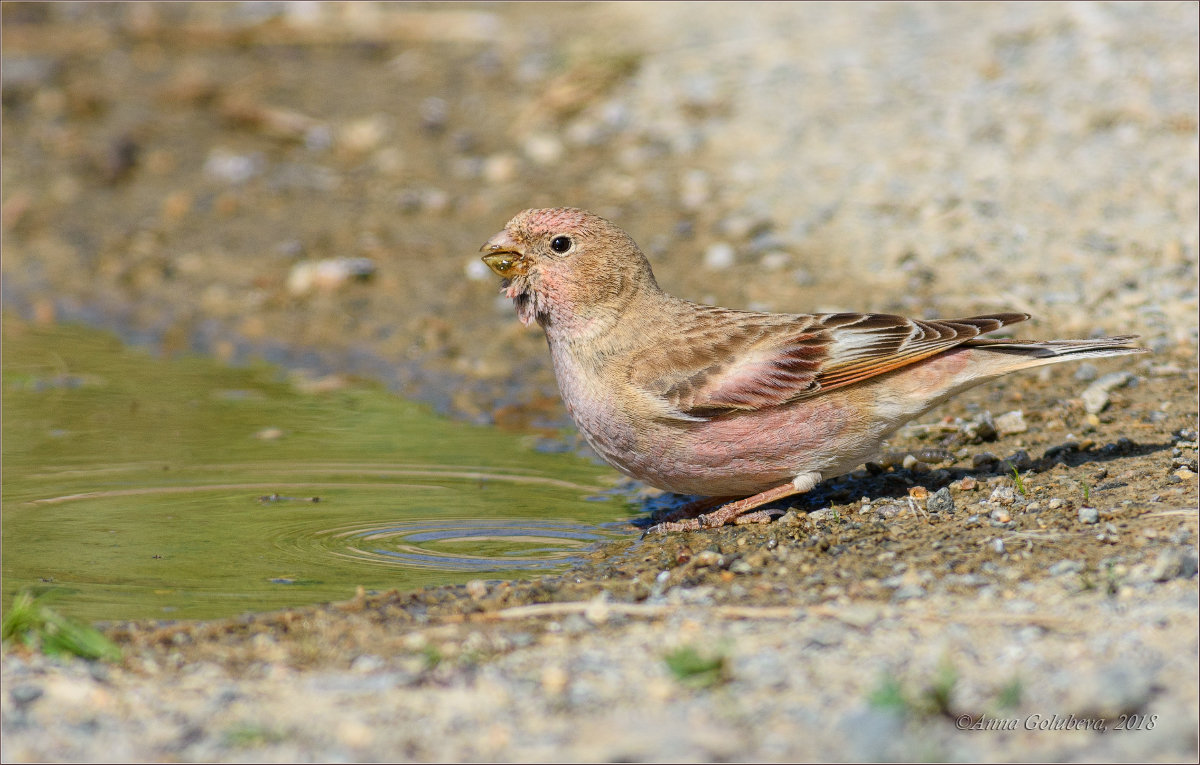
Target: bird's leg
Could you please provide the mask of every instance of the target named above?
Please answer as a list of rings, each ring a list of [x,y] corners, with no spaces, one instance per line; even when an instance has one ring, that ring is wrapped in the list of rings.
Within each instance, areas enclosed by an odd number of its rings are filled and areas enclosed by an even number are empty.
[[[653,519],[659,523],[695,518],[705,512],[736,498],[734,497],[703,497],[689,502],[677,508],[654,514]]]
[[[661,523],[648,529],[646,533],[659,533],[673,531],[688,531],[720,527],[731,522],[739,523],[744,516],[747,522],[765,522],[768,517],[763,511],[752,513],[756,508],[785,497],[806,492],[815,487],[821,480],[819,472],[802,473],[790,482],[767,490],[753,496],[725,504],[712,513],[685,520]]]

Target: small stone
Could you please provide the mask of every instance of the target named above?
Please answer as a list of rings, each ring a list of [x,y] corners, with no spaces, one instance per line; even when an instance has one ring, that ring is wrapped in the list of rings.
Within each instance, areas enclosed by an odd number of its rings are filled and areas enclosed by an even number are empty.
[[[984,411],[971,420],[963,423],[960,428],[960,432],[969,443],[977,443],[995,440],[997,433],[994,421],[990,412]]]
[[[222,148],[214,148],[209,154],[205,161],[203,170],[205,174],[230,185],[239,185],[262,173],[265,166],[265,159],[261,153],[247,154],[238,154]]]
[[[747,574],[751,573],[753,569],[750,563],[744,559],[740,559],[735,561],[730,565],[729,570],[734,573],[739,574]]]
[[[777,521],[787,526],[798,526],[803,525],[804,521],[801,514],[793,508],[791,508]],[[827,517],[832,511],[827,508],[821,510],[815,511],[809,515],[815,520],[819,517]],[[821,513],[825,513],[825,515],[816,515]]]
[[[1001,415],[994,420],[996,432],[1002,437],[1027,432],[1028,426],[1024,419],[1022,410],[1014,410]]]
[[[913,486],[908,491],[908,495],[913,499],[917,501],[925,501],[929,498],[930,492],[925,487],[919,486]]]
[[[438,133],[445,129],[449,114],[449,106],[445,100],[437,97],[428,97],[419,105],[418,112],[422,128],[431,133]]]
[[[919,460],[912,454],[906,454],[902,461],[902,467],[906,469],[911,469],[919,464]]]
[[[353,121],[343,126],[338,134],[338,146],[348,152],[355,154],[364,154],[373,150],[379,146],[385,137],[387,130],[382,116],[373,116]]]
[[[488,595],[488,586],[483,580],[475,579],[467,582],[465,588],[468,596],[477,601],[482,599]]]
[[[903,600],[917,599],[925,597],[927,593],[923,587],[916,585],[904,585],[896,589],[893,595],[893,599],[898,601]]]
[[[991,519],[999,523],[1008,523],[1012,520],[1010,512],[1004,508],[998,508],[993,510],[990,515]]]
[[[889,502],[875,507],[875,511],[877,516],[882,519],[890,519],[899,515],[905,511],[906,506],[893,502]]]
[[[991,494],[988,501],[994,503],[1007,506],[1016,502],[1018,498],[1017,494],[1013,488],[1005,486],[999,486],[994,489]]]
[[[378,672],[385,667],[385,663],[380,657],[368,654],[358,655],[351,663],[350,668],[353,672],[364,674],[369,674]]]
[[[991,546],[992,550],[997,554],[1004,554],[1006,550],[1005,544],[1003,539],[997,538],[992,541]]]
[[[972,461],[972,468],[975,470],[989,470],[1000,461],[997,456],[989,452],[983,452],[973,456]]]
[[[966,476],[959,481],[956,485],[957,488],[962,491],[972,491],[976,489],[978,485],[978,481],[974,477]]]
[[[41,698],[44,693],[43,689],[39,686],[28,684],[20,684],[10,689],[10,697],[19,709],[25,707]]]
[[[1078,573],[1082,571],[1083,567],[1082,563],[1074,560],[1064,559],[1052,565],[1047,569],[1047,573],[1051,576],[1059,576]]]
[[[1053,510],[1061,508],[1064,504],[1063,500],[1059,498],[1053,498],[1049,500],[1047,505],[1049,509]]]
[[[724,557],[712,550],[703,550],[692,558],[693,562],[696,567],[721,567],[724,563]]]
[[[1019,471],[1025,471],[1031,469],[1034,465],[1034,461],[1024,449],[1020,449],[1000,462],[998,469],[1007,474],[1011,474],[1014,468]]]
[[[927,497],[926,508],[929,513],[941,513],[952,514],[956,509],[954,500],[950,492],[948,487],[943,487]]]
[[[1088,362],[1084,362],[1079,364],[1073,376],[1074,379],[1081,382],[1090,382],[1096,379],[1099,375],[1099,371],[1096,366]]]
[[[1188,468],[1180,468],[1171,474],[1183,481],[1189,481],[1195,479],[1197,474]]]
[[[472,257],[467,260],[464,266],[464,270],[467,277],[474,281],[493,281],[495,277],[494,273],[490,269],[482,260]],[[504,300],[504,307],[507,311],[510,307],[507,297]]]
[[[735,261],[735,253],[734,248],[730,244],[723,242],[716,242],[708,247],[704,254],[703,260],[705,267],[714,270],[724,270],[734,265]]]
[[[1180,547],[1175,547],[1161,550],[1151,570],[1151,577],[1154,581],[1163,582],[1176,578],[1190,578],[1197,574],[1197,555],[1194,550]]]
[[[501,153],[489,157],[484,161],[483,170],[483,177],[486,182],[493,185],[503,184],[511,181],[517,177],[519,170],[519,160],[513,155],[506,153]]]
[[[611,613],[611,609],[608,603],[608,596],[607,592],[604,592],[590,600],[584,612],[584,618],[593,625],[600,625],[605,623],[608,619]]]
[[[681,180],[679,196],[681,204],[685,209],[696,210],[706,205],[711,197],[711,184],[708,174],[701,170],[695,169],[686,173]]]
[[[288,290],[294,295],[302,295],[315,290],[331,292],[350,280],[366,281],[374,275],[376,267],[373,261],[367,258],[336,258],[314,261],[307,261],[295,264],[288,277],[287,284]]]
[[[524,142],[523,149],[527,157],[535,163],[541,166],[547,166],[555,164],[561,160],[565,153],[565,147],[554,135],[543,133],[535,133],[527,138]]]
[[[1078,518],[1081,523],[1090,524],[1094,524],[1098,522],[1099,518],[1099,513],[1097,509],[1093,507],[1085,507],[1078,508]]]
[[[1109,393],[1114,389],[1125,386],[1136,378],[1133,374],[1126,371],[1107,374],[1097,379],[1086,388],[1081,395],[1087,413],[1093,415],[1099,414],[1107,407],[1110,399]]]

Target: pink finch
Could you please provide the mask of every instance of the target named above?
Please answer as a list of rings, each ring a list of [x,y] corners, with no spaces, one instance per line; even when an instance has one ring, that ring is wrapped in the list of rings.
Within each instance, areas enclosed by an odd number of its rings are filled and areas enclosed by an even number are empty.
[[[522,323],[536,322],[544,329],[563,402],[580,431],[601,457],[626,475],[667,491],[735,500],[704,516],[656,525],[655,531],[688,530],[769,519],[756,507],[815,487],[822,479],[848,472],[878,452],[882,441],[898,427],[966,389],[1008,373],[1057,362],[1146,352],[1130,344],[1137,336],[1031,342],[981,338],[983,334],[1029,318],[1025,313],[1002,313],[955,320],[920,320],[881,314],[770,314],[696,304],[667,294],[657,284],[648,261],[628,234],[607,220],[576,208],[524,210],[482,247],[484,262],[501,277]]]

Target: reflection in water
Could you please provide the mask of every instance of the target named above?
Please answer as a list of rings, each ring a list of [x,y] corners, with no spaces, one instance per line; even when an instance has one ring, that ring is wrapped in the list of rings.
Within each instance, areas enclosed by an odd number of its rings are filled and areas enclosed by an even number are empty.
[[[55,592],[55,608],[84,619],[205,618],[352,597],[356,586],[385,590],[529,575],[560,567],[597,542],[629,532],[629,507],[608,489],[616,478],[611,471],[571,455],[541,453],[515,435],[438,418],[422,408],[365,385],[311,394],[288,384],[274,368],[230,369],[200,358],[165,362],[125,348],[106,335],[77,328],[37,328],[6,317],[3,326],[3,585],[5,606],[19,588]],[[67,374],[79,385],[38,384]],[[233,389],[245,395],[213,395]]]

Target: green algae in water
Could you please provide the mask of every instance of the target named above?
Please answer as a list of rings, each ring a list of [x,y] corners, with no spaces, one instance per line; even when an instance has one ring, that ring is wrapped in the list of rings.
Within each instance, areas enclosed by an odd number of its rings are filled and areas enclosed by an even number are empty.
[[[50,605],[67,616],[89,620],[141,618],[208,618],[348,598],[360,587],[383,590],[544,573],[596,542],[618,534],[631,509],[623,502],[586,500],[614,483],[615,473],[575,456],[536,452],[522,436],[447,420],[371,385],[353,385],[322,394],[301,391],[274,367],[229,368],[199,357],[165,361],[126,347],[110,335],[73,326],[39,327],[6,316],[3,327],[3,596],[6,610],[19,590],[50,594]]]

